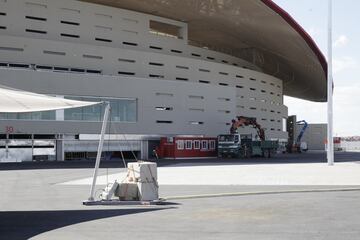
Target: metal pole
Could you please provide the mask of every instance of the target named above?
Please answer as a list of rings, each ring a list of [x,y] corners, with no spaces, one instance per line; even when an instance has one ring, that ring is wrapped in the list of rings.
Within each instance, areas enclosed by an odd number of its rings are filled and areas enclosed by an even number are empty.
[[[9,134],[6,134],[5,149],[6,147],[6,159],[10,158],[9,157],[9,146],[8,145],[10,140],[9,139]]]
[[[99,142],[97,154],[95,166],[93,175],[93,179],[91,188],[90,193],[90,197],[87,199],[90,201],[94,201],[94,197],[95,191],[96,182],[97,178],[99,165],[100,163],[103,145],[104,141],[104,137],[107,125],[110,109],[110,103],[106,101],[106,105],[103,120],[101,132],[100,140]]]
[[[335,165],[334,164],[334,158],[333,137],[333,86],[332,65],[332,17],[333,13],[332,6],[332,0],[329,0],[328,3],[328,73],[327,80],[328,78],[327,93],[328,100],[327,109],[328,115],[327,142],[328,146],[327,147],[327,161],[329,166]]]

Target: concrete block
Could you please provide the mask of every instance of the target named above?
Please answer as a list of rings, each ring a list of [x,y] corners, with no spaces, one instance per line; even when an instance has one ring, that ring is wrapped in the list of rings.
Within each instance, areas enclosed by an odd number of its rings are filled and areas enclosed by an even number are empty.
[[[157,164],[152,162],[136,162],[134,163],[128,163],[128,181],[131,182],[157,182]]]
[[[127,201],[139,200],[139,195],[138,186],[136,183],[132,182],[122,182],[124,183],[120,183],[115,193],[115,196],[119,197],[120,200]]]
[[[159,198],[158,191],[158,187],[157,182],[146,183],[138,182],[137,185],[138,185],[139,195],[139,199],[142,201],[149,201],[158,200]]]

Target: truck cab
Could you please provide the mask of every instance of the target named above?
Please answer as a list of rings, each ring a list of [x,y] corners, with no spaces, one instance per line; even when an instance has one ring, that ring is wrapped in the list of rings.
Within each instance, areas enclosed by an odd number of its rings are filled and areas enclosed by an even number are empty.
[[[233,157],[237,157],[240,155],[241,145],[241,139],[239,134],[223,134],[218,136],[218,157],[229,156]]]

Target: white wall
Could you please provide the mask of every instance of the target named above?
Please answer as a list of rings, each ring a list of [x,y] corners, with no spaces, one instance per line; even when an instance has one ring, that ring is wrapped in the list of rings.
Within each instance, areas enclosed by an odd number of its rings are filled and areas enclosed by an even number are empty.
[[[183,39],[170,38],[149,33],[149,20],[155,20],[175,25],[187,30],[186,23],[121,9],[69,0],[60,1],[50,0],[13,0],[0,2],[0,68],[0,83],[27,90],[57,95],[125,97],[136,98],[145,104],[139,104],[139,116],[144,113],[144,118],[154,120],[164,114],[153,110],[154,105],[165,104],[174,106],[174,111],[166,112],[166,117],[173,120],[172,126],[158,128],[140,120],[135,128],[128,127],[129,134],[143,125],[151,129],[151,134],[159,131],[178,134],[189,134],[195,132],[203,134],[227,131],[229,121],[238,115],[256,117],[261,125],[266,128],[269,138],[286,138],[286,133],[282,131],[282,119],[287,117],[287,109],[283,104],[283,88],[281,80],[263,73],[258,68],[243,60],[232,56],[188,45],[186,33]],[[54,67],[77,71],[99,71],[99,74],[54,73]],[[172,92],[176,97],[169,99],[162,99],[153,96],[155,92]],[[205,122],[204,126],[189,126],[184,123],[190,121],[198,121]],[[26,64],[27,70],[16,70],[16,63]],[[191,95],[207,97],[200,101],[189,97]],[[136,43],[136,46],[124,44],[124,42]],[[110,42],[99,41],[95,38],[106,39]],[[240,131],[247,134],[249,128]],[[64,34],[72,35],[72,37],[62,36]],[[27,30],[42,31],[36,33]],[[53,68],[45,71],[44,67]],[[188,110],[190,108],[204,111]],[[131,74],[124,77],[124,73]]]
[[[325,141],[327,134],[327,124],[309,124],[308,127],[305,132],[302,139],[302,142],[306,142],[309,150],[324,150],[325,148]],[[300,132],[303,127],[303,125],[296,125],[296,132],[295,139],[299,134]]]

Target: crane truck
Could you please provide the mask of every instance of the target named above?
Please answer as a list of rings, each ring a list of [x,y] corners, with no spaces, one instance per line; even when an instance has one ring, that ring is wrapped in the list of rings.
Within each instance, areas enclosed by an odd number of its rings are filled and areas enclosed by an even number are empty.
[[[298,153],[305,152],[308,150],[307,143],[301,141],[303,137],[306,130],[307,130],[308,124],[305,120],[301,120],[296,122],[297,125],[302,125],[302,127],[294,143],[292,144],[291,142],[287,147],[287,152],[290,153]]]
[[[256,118],[247,117],[243,116],[238,116],[236,120],[233,118],[230,130],[230,134],[223,134],[218,136],[218,157],[237,157],[246,158],[256,156],[265,156],[269,158],[274,154],[275,154],[278,147],[278,141],[274,141],[266,140],[265,135],[265,130],[257,123]],[[256,140],[253,140],[251,135],[240,135],[238,132],[238,128],[242,126],[249,126],[255,129],[257,133]]]

